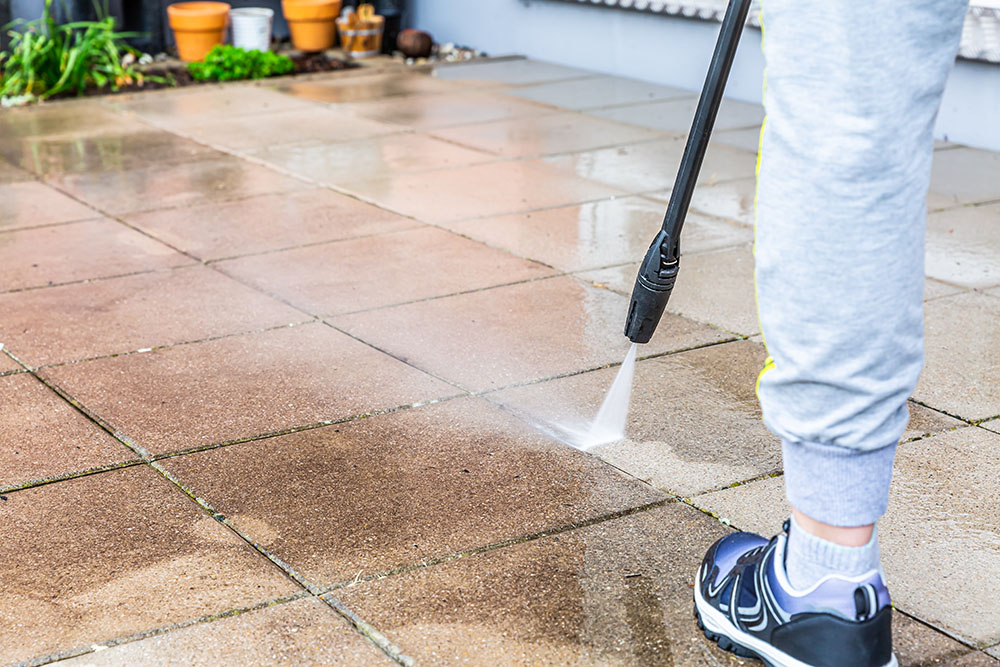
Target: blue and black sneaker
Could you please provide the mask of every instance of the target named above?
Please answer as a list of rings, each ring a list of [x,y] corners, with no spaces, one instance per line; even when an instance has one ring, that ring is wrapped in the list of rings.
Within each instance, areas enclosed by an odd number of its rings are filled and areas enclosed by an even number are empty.
[[[897,661],[892,652],[890,597],[880,569],[852,578],[826,576],[807,590],[794,590],[788,582],[784,562],[788,525],[786,520],[784,531],[769,541],[753,533],[733,533],[719,540],[710,547],[698,572],[694,592],[696,618],[706,637],[739,656],[759,659],[773,667],[896,667]]]

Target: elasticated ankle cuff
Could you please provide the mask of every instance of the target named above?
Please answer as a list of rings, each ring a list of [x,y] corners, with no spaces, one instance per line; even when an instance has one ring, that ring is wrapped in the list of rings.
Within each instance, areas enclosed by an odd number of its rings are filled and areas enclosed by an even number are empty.
[[[874,523],[886,512],[896,444],[870,451],[856,451],[834,446],[803,442],[783,441],[783,455],[786,496],[792,506],[813,519],[836,526],[860,526]]]

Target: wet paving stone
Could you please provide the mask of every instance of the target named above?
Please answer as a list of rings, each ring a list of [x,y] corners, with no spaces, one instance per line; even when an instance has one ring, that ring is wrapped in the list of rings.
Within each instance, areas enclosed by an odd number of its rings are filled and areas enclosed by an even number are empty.
[[[275,90],[291,100],[317,102],[331,104],[359,102],[394,97],[423,94],[450,93],[461,89],[461,87],[434,77],[419,74],[399,73],[383,73],[379,74],[342,78],[337,78],[327,81],[294,82],[277,86]]]
[[[567,272],[579,271],[635,261],[643,257],[651,240],[659,230],[665,210],[664,203],[640,197],[621,197],[583,204],[499,217],[444,223],[445,227],[469,237]],[[685,254],[727,247],[751,241],[752,230],[690,212],[685,221],[684,242]]]
[[[432,373],[478,391],[585,370],[622,361],[630,343],[622,334],[628,303],[626,297],[584,285],[572,278],[561,277],[332,318],[332,322],[352,335]],[[676,316],[666,315],[654,337],[644,348],[645,355],[673,351],[719,341],[732,335]]]
[[[930,190],[935,207],[939,207],[1000,200],[1000,153],[970,148],[963,147],[934,152]]]
[[[126,124],[127,131],[117,133],[109,131],[93,136],[48,137],[44,136],[24,139],[17,142],[3,145],[0,149],[6,158],[25,169],[46,177],[62,174],[96,171],[120,171],[143,167],[151,164],[179,163],[203,159],[219,158],[221,154],[211,148],[167,132],[145,129],[137,131]]]
[[[5,600],[0,613],[0,640],[6,660],[20,661],[65,651],[293,593],[299,588],[245,543],[203,511],[154,471],[142,465],[6,494],[0,526],[5,537],[0,547],[0,575],[4,580]]]
[[[314,584],[328,585],[526,535],[657,501],[664,496],[596,460],[548,438],[480,399],[465,398],[164,460],[163,465],[189,488],[270,552],[279,557]]]
[[[123,95],[107,99],[105,103],[109,108],[119,111],[122,118],[137,118],[167,127],[182,127],[192,122],[196,123],[215,118],[228,118],[285,111],[315,109],[316,105],[284,95],[269,87],[249,85],[234,85],[230,83],[219,86],[206,86],[192,87],[166,93]]]
[[[676,88],[658,85],[634,79],[612,76],[590,76],[592,77],[538,84],[528,87],[505,90],[504,94],[567,109],[580,110],[681,98],[693,97],[695,93]]]
[[[102,218],[61,225],[27,229],[6,233],[0,232],[0,290],[15,290],[111,276],[190,264],[193,260],[154,240],[113,220]]]
[[[250,153],[256,158],[319,183],[335,186],[385,177],[387,173],[396,174],[454,168],[496,160],[495,156],[422,135],[406,133],[387,135],[354,141],[337,143],[309,143],[261,148]]]
[[[666,308],[666,312],[671,312],[745,336],[755,335],[759,330],[756,307],[753,271],[753,259],[751,246],[745,244],[737,247],[713,252],[684,254],[677,282]],[[637,263],[580,273],[581,278],[624,295],[631,294],[639,267]]]
[[[0,458],[4,463],[0,473],[0,487],[11,487],[28,482],[137,459],[136,455],[86,418],[37,379],[25,373],[0,377],[0,393],[3,397],[0,412]]]
[[[657,130],[686,136],[690,128],[698,101],[697,97],[693,95],[684,99],[623,106],[609,109],[593,110],[587,113],[601,117]],[[729,99],[724,99],[721,105],[715,123],[715,128],[720,131],[738,129],[759,129],[764,117],[763,106]]]
[[[230,150],[245,151],[268,147],[300,143],[331,143],[372,137],[399,131],[397,126],[335,112],[327,108],[317,106],[313,108],[288,110],[230,118],[215,116],[194,120],[184,125],[180,130],[186,135],[214,146],[220,146]],[[331,145],[328,150],[337,150]]]
[[[204,260],[212,260],[304,245],[419,227],[420,223],[324,188],[315,188],[294,192],[263,195],[233,201],[208,204],[180,209],[170,209],[125,215],[124,219],[130,224],[173,246]]]
[[[888,512],[879,524],[880,544],[893,600],[899,608],[976,644],[989,646],[1000,639],[1000,608],[980,602],[1000,596],[1000,582],[994,577],[968,577],[969,572],[996,572],[1000,567],[1000,506],[995,471],[1000,459],[1000,435],[976,428],[966,428],[899,446]],[[694,503],[727,519],[740,528],[772,535],[791,511],[783,499],[783,480],[771,479],[694,498]]]
[[[927,221],[927,250],[926,267],[927,275],[957,285],[978,288],[1000,285],[1000,204],[958,208],[929,215]],[[1000,179],[1000,163],[997,170]]]
[[[350,184],[345,189],[376,204],[426,222],[440,223],[479,217],[488,217],[597,200],[624,194],[620,190],[580,178],[546,166],[522,161],[508,161],[421,173],[408,173]]]
[[[5,313],[0,326],[0,338],[16,349],[21,360],[34,366],[77,360],[305,321],[308,316],[211,269],[200,267],[191,267],[0,295],[0,310]]]
[[[584,151],[610,146],[653,140],[663,137],[661,133],[620,123],[611,122],[574,113],[557,113],[540,116],[460,126],[433,131],[433,136],[500,156],[512,158]]]
[[[99,217],[98,212],[49,186],[35,181],[0,184],[0,198],[3,202],[0,212],[0,230],[8,230],[40,226]]]
[[[123,171],[92,172],[54,176],[52,182],[71,194],[105,212],[112,214],[120,214],[237,199],[262,194],[299,190],[311,187],[302,181],[233,157],[203,160],[183,164],[155,165]]]
[[[697,211],[752,226],[755,221],[754,203],[756,187],[756,179],[751,177],[717,184],[707,184],[695,190],[692,197],[691,208]],[[663,195],[657,195],[666,201],[669,197],[669,192]]]
[[[458,67],[454,66],[436,67],[433,73],[435,78],[475,85],[506,85],[511,86],[535,84],[560,80],[593,76],[593,72],[533,59],[509,59],[511,60],[464,64]]]
[[[593,448],[590,453],[673,495],[688,496],[781,470],[780,442],[764,428],[753,386],[766,356],[762,345],[749,342],[735,342],[637,362],[625,439]],[[527,420],[559,433],[559,426],[587,431],[618,371],[616,367],[501,391],[486,397]]]
[[[156,454],[249,437],[454,395],[460,391],[323,325],[311,324],[286,328],[47,369],[44,375],[124,434]]]
[[[93,136],[109,133],[118,133],[129,130],[140,131],[145,127],[136,120],[121,116],[93,101],[72,100],[50,105],[24,107],[19,109],[5,109],[0,116],[0,144],[6,144],[10,142],[28,138],[44,137],[49,139]]]
[[[933,300],[925,305],[925,345],[926,363],[914,396],[920,402],[964,419],[977,420],[992,418],[1000,414],[1000,338],[996,334],[996,324],[1000,319],[1000,300],[986,294],[970,292]]]
[[[479,664],[496,660],[501,664],[648,664],[715,665],[751,664],[719,650],[699,633],[691,614],[693,577],[706,548],[727,532],[726,528],[688,506],[673,504],[641,513],[331,592],[421,664]]]
[[[20,169],[14,165],[9,163],[4,160],[0,159],[0,185],[10,183],[32,180],[32,175],[29,173]]]
[[[560,112],[557,108],[510,98],[497,93],[463,90],[461,92],[426,95],[419,94],[355,102],[348,102],[331,105],[333,109],[407,128],[423,130],[476,123],[531,117]]]
[[[503,284],[529,280],[553,274],[551,269],[440,229],[426,227],[416,229],[238,259],[219,263],[220,270],[264,291],[273,294],[313,314],[327,316],[431,298]]]
[[[680,138],[672,138],[544,158],[545,163],[587,179],[616,187],[631,193],[661,192],[672,186],[684,149],[684,140]],[[698,180],[698,184],[708,184],[735,179],[743,179],[754,176],[755,157],[743,151],[724,146],[713,146],[706,154]]]
[[[368,641],[327,605],[313,598],[280,604],[205,623],[200,623],[146,639],[108,648],[66,661],[62,664],[79,667],[127,664],[164,667],[182,664],[194,667],[214,667],[218,665],[257,664],[364,665],[391,665],[396,664]]]

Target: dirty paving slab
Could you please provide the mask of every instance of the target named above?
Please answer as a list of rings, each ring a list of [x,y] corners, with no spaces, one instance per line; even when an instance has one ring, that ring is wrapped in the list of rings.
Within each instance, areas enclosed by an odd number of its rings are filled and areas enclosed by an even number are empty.
[[[194,504],[174,486],[147,466],[137,466],[6,494],[0,526],[5,538],[0,544],[0,574],[4,582],[5,600],[0,611],[0,640],[5,660],[20,661],[90,646],[100,642],[294,593],[301,589],[243,541]]]
[[[481,399],[468,397],[276,437],[162,460],[162,464],[183,484],[241,530],[316,586],[330,586],[584,521],[665,500],[666,496],[604,464],[545,436]]]

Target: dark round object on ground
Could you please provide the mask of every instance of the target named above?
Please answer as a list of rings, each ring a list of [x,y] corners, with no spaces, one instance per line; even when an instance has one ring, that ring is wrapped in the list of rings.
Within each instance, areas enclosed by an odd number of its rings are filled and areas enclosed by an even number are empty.
[[[431,53],[433,44],[433,40],[430,34],[426,32],[414,29],[406,29],[401,32],[397,39],[397,47],[404,55],[414,58],[428,57]]]

